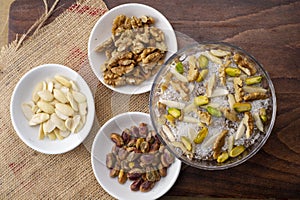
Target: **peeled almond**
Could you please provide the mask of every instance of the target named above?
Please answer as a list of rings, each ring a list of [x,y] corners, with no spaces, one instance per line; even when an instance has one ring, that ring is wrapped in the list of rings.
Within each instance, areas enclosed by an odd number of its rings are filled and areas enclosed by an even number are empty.
[[[220,57],[224,57],[231,54],[230,53],[230,52],[218,49],[214,49],[210,50],[210,53],[215,56]]]
[[[21,107],[22,107],[22,109],[23,113],[27,120],[30,120],[34,114],[33,110],[32,112],[32,107],[29,105],[25,103],[23,103]]]
[[[82,93],[75,91],[73,91],[72,94],[75,100],[79,103],[81,103],[86,102],[86,98],[85,95],[82,94]]]
[[[66,94],[67,98],[70,103],[70,104],[74,111],[78,111],[78,107],[77,103],[74,99],[72,94],[70,94],[72,93],[68,91]]]
[[[41,111],[45,112],[46,113],[51,114],[55,112],[54,107],[54,106],[49,103],[41,101],[39,101],[38,100],[37,105]]]
[[[79,106],[79,111],[80,115],[86,115],[87,113],[87,104],[85,101],[84,103],[80,103]]]
[[[255,113],[254,112],[253,117],[255,120],[256,125],[258,129],[262,132],[264,132],[264,129],[263,124],[259,115],[259,113]]]
[[[68,118],[65,122],[65,125],[67,129],[71,131],[73,123],[73,119],[72,118]]]
[[[232,149],[234,144],[234,139],[233,135],[230,135],[227,140],[228,147],[228,151],[229,153]]]
[[[79,91],[79,89],[75,82],[71,80],[70,82],[72,90],[75,91]]]
[[[80,121],[74,132],[74,133],[78,133],[83,127],[84,124]]]
[[[224,96],[229,94],[229,91],[227,89],[221,88],[217,88],[214,90],[213,91],[210,97],[215,97]]]
[[[213,135],[206,140],[204,140],[202,144],[202,148],[207,148],[212,147],[213,144],[218,136],[218,134],[215,134]]]
[[[60,133],[61,131],[58,129],[54,129],[53,133],[54,133],[56,137],[60,140],[63,140],[65,138],[63,137],[62,137]]]
[[[43,113],[36,113],[38,114],[34,114],[32,118],[30,119],[29,124],[30,126],[34,126],[38,124],[40,124],[48,120],[49,118],[49,114]]]
[[[51,94],[53,92],[54,84],[52,80],[50,80],[46,83],[48,83],[47,85],[47,89]]]
[[[71,129],[71,133],[72,131],[74,134],[75,130],[79,124],[80,122],[80,115],[77,115],[73,117],[73,121]]]
[[[240,139],[243,135],[245,132],[245,128],[243,120],[242,120],[239,125],[236,132],[235,139],[236,140]]]
[[[35,102],[37,102],[39,99],[40,98],[37,93],[42,90],[43,90],[43,82],[39,82],[35,87],[32,94],[32,100]]]
[[[56,115],[56,113],[53,113],[51,116],[50,120],[55,124],[55,126],[61,130],[65,131],[67,129],[65,125],[65,122]]]
[[[41,124],[39,128],[39,134],[38,138],[39,140],[43,140],[45,136],[43,129],[43,124]]]
[[[71,85],[70,81],[66,78],[62,76],[58,75],[57,75],[54,77],[56,81],[57,81],[61,84],[69,88],[71,87]]]
[[[228,99],[229,106],[231,110],[234,110],[233,106],[236,102],[234,96],[231,94],[229,94],[227,95]]]
[[[55,99],[56,99],[62,103],[67,103],[68,101],[68,99],[67,99],[65,94],[59,89],[54,89],[53,91]]]
[[[56,134],[55,136],[54,132],[52,132],[47,135],[50,140],[55,140],[56,138]]]
[[[64,131],[60,130],[60,135],[65,138],[69,136],[71,132],[68,130]]]
[[[56,126],[55,125],[51,120],[47,120],[47,121],[43,123],[43,132],[46,133],[50,133],[54,130]]]
[[[81,119],[81,121],[84,125],[86,121],[86,115],[81,115],[80,117]]]
[[[215,88],[216,81],[216,77],[214,73],[209,79],[207,83],[206,90],[207,97],[211,97],[214,86]]]
[[[35,105],[31,107],[31,109],[33,113],[37,113],[37,110],[40,108],[36,105]]]
[[[63,86],[59,89],[65,94],[69,91],[70,91],[68,87]]]
[[[184,122],[191,123],[200,123],[200,120],[196,118],[188,116],[184,116],[183,119]]]
[[[61,84],[56,81],[54,81],[54,87],[55,89],[59,89],[63,86]]]
[[[63,120],[67,120],[68,118],[69,117],[63,114],[59,111],[56,109],[55,108],[55,112],[59,118]]]
[[[208,58],[208,59],[217,64],[221,65],[222,64],[222,60],[219,58],[215,56],[209,52],[205,51],[207,52],[205,52],[202,54]]]
[[[37,93],[40,98],[45,101],[52,101],[54,97],[53,96],[51,92],[47,90],[44,90],[40,91]]]
[[[66,104],[58,103],[56,104],[55,105],[56,109],[64,115],[68,116],[72,116],[74,115],[74,111],[71,106],[70,106]]]

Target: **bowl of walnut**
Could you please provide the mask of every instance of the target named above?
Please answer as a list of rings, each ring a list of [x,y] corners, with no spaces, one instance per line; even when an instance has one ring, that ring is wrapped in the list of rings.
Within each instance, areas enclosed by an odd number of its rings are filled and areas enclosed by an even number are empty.
[[[98,79],[107,87],[117,92],[125,94],[138,94],[150,91],[155,75],[167,58],[177,51],[177,40],[173,28],[167,19],[158,11],[150,6],[134,3],[129,3],[118,6],[105,13],[98,21],[91,32],[88,44],[88,56],[91,67]]]
[[[264,144],[272,131],[276,116],[276,100],[275,91],[271,79],[260,63],[252,56],[240,48],[224,43],[205,43],[191,46],[181,50],[168,59],[163,68],[158,72],[151,90],[150,99],[150,112],[153,125],[162,141],[177,158],[190,165],[201,169],[212,170],[225,169],[239,165],[255,155]]]

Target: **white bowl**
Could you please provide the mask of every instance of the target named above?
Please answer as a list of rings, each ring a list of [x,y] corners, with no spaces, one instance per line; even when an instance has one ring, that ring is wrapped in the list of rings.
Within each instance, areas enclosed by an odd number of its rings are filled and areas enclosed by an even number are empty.
[[[142,122],[147,123],[149,128],[149,129],[153,130],[151,123],[149,114],[137,112],[128,112],[116,116],[105,123],[101,128],[97,134],[94,140],[92,147],[91,155],[91,159],[93,170],[95,176],[100,185],[112,196],[118,199],[125,199],[123,200],[134,199],[143,200],[156,199],[160,197],[166,193],[172,186],[175,182],[179,174],[181,166],[181,162],[175,158],[175,162],[168,168],[166,177],[161,178],[161,180],[155,184],[154,188],[148,192],[141,192],[139,191],[135,192],[130,190],[130,184],[133,182],[128,180],[124,185],[119,184],[117,178],[111,178],[109,175],[110,170],[106,166],[106,156],[111,150],[114,143],[111,141],[110,136],[111,133],[121,133],[125,128],[129,128],[134,125],[138,126]]]
[[[88,56],[91,67],[93,71],[97,77],[104,85],[113,90],[120,93],[127,94],[139,94],[144,93],[150,91],[154,78],[154,76],[137,86],[129,85],[118,87],[113,87],[105,83],[104,82],[103,75],[99,67],[105,62],[106,58],[105,54],[96,52],[94,50],[97,46],[112,36],[111,30],[113,21],[118,15],[123,14],[130,17],[133,16],[139,17],[145,15],[152,16],[155,20],[154,26],[161,29],[165,35],[165,39],[168,49],[165,60],[167,60],[171,55],[177,51],[177,42],[175,33],[170,23],[160,12],[153,8],[146,5],[134,3],[129,3],[118,6],[105,13],[97,22],[93,28],[90,35],[88,45]]]
[[[56,64],[46,64],[34,68],[29,71],[20,79],[15,88],[12,95],[11,100],[10,108],[11,116],[12,123],[15,130],[18,135],[24,143],[33,149],[42,153],[49,154],[57,154],[64,153],[73,149],[79,145],[87,136],[93,124],[94,117],[95,111],[94,101],[92,93],[89,87],[85,81],[78,73],[67,67],[62,65]],[[86,122],[83,128],[79,132],[75,134],[71,133],[68,137],[62,140],[55,140],[53,141],[46,137],[42,140],[38,139],[39,126],[34,126],[36,127],[29,126],[28,121],[25,117],[22,111],[21,107],[22,103],[27,102],[31,100],[32,92],[36,84],[49,78],[53,78],[53,77],[58,74],[62,75],[76,82],[81,92],[85,95],[87,99],[88,109],[87,115]]]

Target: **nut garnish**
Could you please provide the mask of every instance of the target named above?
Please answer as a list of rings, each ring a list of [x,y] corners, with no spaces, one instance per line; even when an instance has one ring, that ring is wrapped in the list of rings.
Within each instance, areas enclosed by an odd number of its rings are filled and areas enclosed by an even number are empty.
[[[256,62],[246,55],[235,49],[225,47],[220,49],[207,45],[199,46],[196,51],[190,50],[181,53],[165,66],[170,69],[162,72],[163,77],[158,82],[159,89],[154,91],[155,97],[159,103],[157,107],[154,106],[154,113],[158,115],[161,136],[177,150],[189,159],[196,161],[209,160],[213,162],[213,165],[222,165],[237,160],[232,158],[239,155],[246,156],[242,152],[257,141],[257,137],[262,137],[267,126],[267,113],[269,114],[270,105],[271,101],[269,91],[263,78],[262,72],[258,70]],[[190,134],[190,129],[194,130],[195,134]]]

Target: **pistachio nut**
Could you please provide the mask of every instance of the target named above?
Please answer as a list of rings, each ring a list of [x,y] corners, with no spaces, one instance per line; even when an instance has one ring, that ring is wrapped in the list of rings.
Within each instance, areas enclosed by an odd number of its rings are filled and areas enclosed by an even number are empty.
[[[144,172],[145,171],[139,168],[135,168],[131,169],[129,172],[128,170],[127,177],[129,180],[136,180],[142,177],[142,176]]]
[[[122,147],[124,144],[124,142],[122,138],[119,134],[115,133],[111,133],[110,137],[112,141],[117,145],[115,146]]]
[[[140,191],[143,192],[148,192],[149,191],[154,187],[155,183],[155,182],[148,181],[144,181],[140,186]]]
[[[106,155],[106,164],[107,168],[112,169],[114,167],[116,159],[113,153],[110,153]]]
[[[141,184],[143,183],[143,180],[144,179],[140,178],[136,180],[131,184],[130,189],[133,191],[139,191],[140,189]]]

